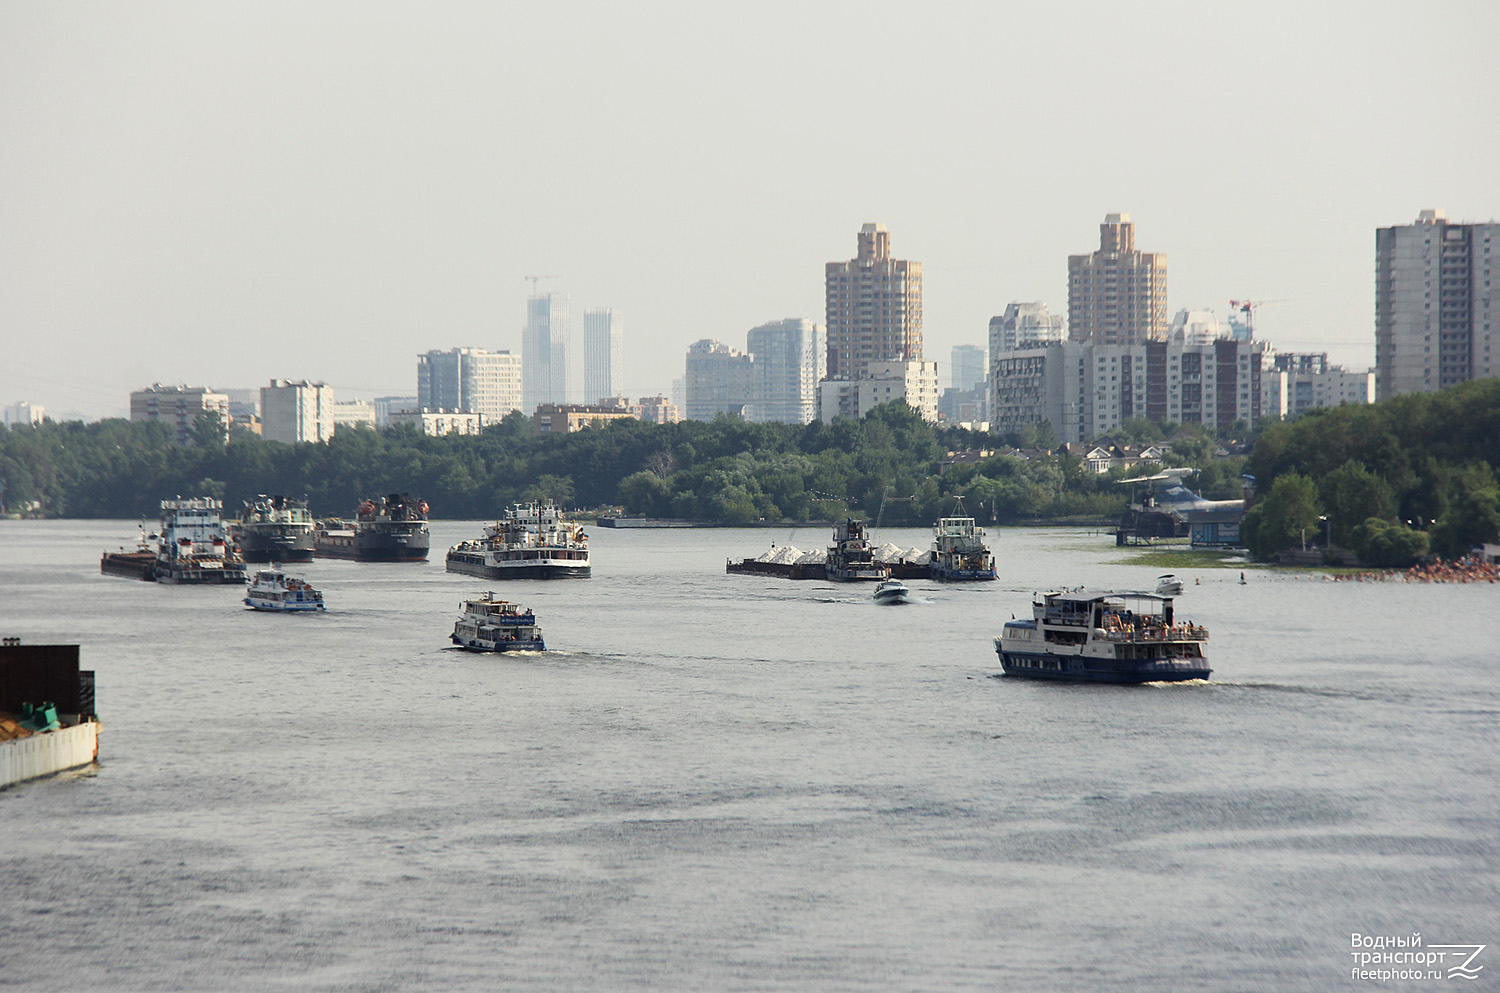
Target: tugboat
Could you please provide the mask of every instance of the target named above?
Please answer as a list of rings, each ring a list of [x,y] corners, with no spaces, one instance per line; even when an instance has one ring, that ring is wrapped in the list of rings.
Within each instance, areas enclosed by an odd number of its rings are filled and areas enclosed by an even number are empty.
[[[315,548],[317,555],[366,561],[426,561],[430,546],[430,533],[427,526],[428,504],[408,494],[394,494],[365,500],[358,508],[355,520],[331,519],[318,522]]]
[[[877,604],[895,605],[909,603],[910,592],[908,587],[900,580],[890,579],[880,582],[875,588],[872,597]]]
[[[890,574],[889,566],[875,562],[865,523],[850,518],[834,527],[833,543],[828,550],[825,568],[827,579],[834,581],[879,581],[887,579]]]
[[[258,570],[248,586],[243,603],[251,609],[273,612],[310,612],[327,610],[322,593],[299,578],[290,576],[278,569]]]
[[[246,576],[245,566],[227,542],[220,501],[212,498],[179,498],[161,501],[162,512],[159,545],[153,570],[156,581],[173,584],[215,584],[244,583]]]
[[[460,605],[462,613],[451,636],[452,643],[468,650],[492,652],[531,651],[545,651],[546,647],[533,613],[530,609],[495,597],[492,591],[482,596],[462,601]]]
[[[1116,683],[1135,683],[1208,679],[1211,671],[1201,649],[1209,634],[1204,628],[1174,619],[1172,598],[1143,592],[1086,592],[1080,591],[1048,592],[1034,603],[1034,619],[1006,621],[1001,636],[993,641],[1005,674],[1035,678]]]
[[[963,505],[961,497],[955,504],[952,516],[940,518],[935,526],[930,573],[933,579],[943,581],[992,581],[997,578],[996,561],[984,539],[985,531],[976,525],[974,517],[963,516]]]
[[[305,501],[280,495],[268,496],[261,494],[252,501],[246,501],[239,521],[230,522],[229,531],[243,561],[258,563],[309,562],[313,560],[316,543],[315,524]]]
[[[557,507],[551,504],[513,504],[496,523],[486,526],[483,538],[454,545],[446,555],[446,571],[493,579],[535,579],[590,578],[591,564],[587,536],[579,524],[565,520]]]

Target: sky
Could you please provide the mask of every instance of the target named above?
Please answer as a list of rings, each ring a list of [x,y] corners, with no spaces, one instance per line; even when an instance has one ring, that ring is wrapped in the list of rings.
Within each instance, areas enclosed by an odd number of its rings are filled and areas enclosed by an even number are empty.
[[[823,265],[853,257],[861,224],[887,224],[896,256],[924,263],[925,358],[938,361],[944,385],[953,345],[986,343],[988,319],[1014,300],[1040,300],[1066,314],[1066,256],[1094,251],[1105,213],[1131,213],[1139,248],[1169,255],[1169,309],[1212,308],[1224,319],[1231,299],[1261,300],[1256,333],[1284,351],[1318,351],[1353,369],[1372,365],[1374,232],[1436,207],[1465,222],[1500,218],[1500,4],[1492,0],[1010,3],[764,2],[749,4],[638,2],[55,2],[0,0],[0,405],[29,400],[56,417],[126,416],[129,393],[155,382],[254,389],[274,378],[325,380],[341,399],[414,394],[417,354],[462,346],[519,351],[530,287],[569,295],[577,362],[585,308],[614,307],[624,316],[626,396],[668,393],[692,341],[713,337],[742,350],[750,327],[791,316],[823,321]]]

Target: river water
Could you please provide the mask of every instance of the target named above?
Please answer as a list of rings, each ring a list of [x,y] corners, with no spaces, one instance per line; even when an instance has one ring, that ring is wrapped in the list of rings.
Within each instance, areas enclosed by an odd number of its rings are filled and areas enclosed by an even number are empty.
[[[866,587],[724,574],[724,562],[782,544],[825,546],[824,530],[592,530],[594,579],[508,583],[501,593],[535,608],[551,652],[496,658],[447,647],[459,599],[494,583],[444,573],[441,550],[480,531],[477,522],[434,522],[432,563],[315,562],[298,570],[325,593],[330,611],[314,617],[244,611],[237,588],[178,588],[100,576],[99,552],[134,541],[133,521],[0,521],[0,632],[33,643],[77,643],[97,678],[101,764],[0,793],[0,987],[33,990],[1322,990],[1431,984],[1352,978],[1351,933],[1500,945],[1499,587],[1330,583],[1252,570],[1187,570],[1177,615],[1210,628],[1211,682],[1137,687],[1049,684],[1001,676],[991,641],[1005,619],[1029,614],[1032,591],[1063,586],[1151,588],[1157,569],[1125,563],[1109,537],[1064,529],[992,529],[1001,581],[964,587],[913,582],[920,603],[879,608]],[[875,540],[925,546],[925,531],[884,529]],[[1485,951],[1477,989],[1494,987],[1500,955]]]

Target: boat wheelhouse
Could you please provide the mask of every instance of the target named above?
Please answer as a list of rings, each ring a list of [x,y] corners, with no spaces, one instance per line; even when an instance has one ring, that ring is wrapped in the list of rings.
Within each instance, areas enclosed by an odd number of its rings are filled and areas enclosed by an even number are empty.
[[[1175,618],[1172,597],[1140,592],[1090,592],[1079,590],[1046,593],[1034,602],[1033,619],[1008,621],[994,644],[1005,674],[1035,678],[1127,683],[1207,679],[1211,671],[1202,649],[1209,636],[1205,628]]]
[[[977,525],[973,517],[963,516],[963,507],[961,499],[954,507],[954,516],[940,518],[935,526],[930,573],[933,579],[944,581],[988,581],[997,579],[996,560],[985,540],[985,531]]]
[[[327,610],[322,593],[298,577],[290,576],[277,568],[258,570],[249,583],[243,603],[251,609],[270,612],[311,612]]]
[[[469,650],[492,652],[531,651],[546,651],[543,636],[531,609],[496,597],[492,591],[479,596],[460,603],[461,615],[450,638],[454,644]]]
[[[446,571],[492,579],[544,579],[587,578],[591,577],[591,562],[587,535],[580,524],[567,520],[559,508],[552,504],[524,503],[508,507],[501,519],[487,526],[483,538],[454,545],[446,555]]]
[[[887,579],[890,574],[890,567],[874,560],[874,554],[864,522],[849,518],[834,527],[833,544],[829,547],[825,564],[826,578],[835,581],[879,581]]]

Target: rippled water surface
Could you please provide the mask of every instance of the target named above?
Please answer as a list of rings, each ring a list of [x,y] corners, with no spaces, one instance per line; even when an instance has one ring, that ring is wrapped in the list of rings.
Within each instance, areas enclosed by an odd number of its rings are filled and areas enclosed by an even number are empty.
[[[977,587],[912,583],[920,603],[877,608],[863,587],[724,574],[724,561],[787,542],[805,549],[827,544],[824,531],[593,531],[593,580],[496,584],[445,573],[442,565],[318,561],[300,569],[328,598],[324,616],[270,616],[243,610],[238,589],[169,587],[100,576],[99,552],[134,540],[134,522],[0,522],[0,632],[33,643],[76,642],[96,676],[103,731],[99,767],[0,792],[0,988],[123,990],[1319,990],[1370,987],[1351,978],[1350,932],[1499,945],[1500,587],[1333,583],[1248,570],[1189,571],[1178,615],[1209,627],[1212,682],[1138,687],[1058,685],[1000,677],[991,641],[1006,618],[1028,615],[1032,590],[1069,586],[1151,588],[1157,570],[1124,563],[1108,537],[1067,530],[992,530],[1003,578]],[[447,648],[458,600],[487,586],[535,608],[553,652],[491,658]],[[433,549],[479,534],[477,523],[436,522]],[[884,529],[876,540],[925,546],[926,532]]]

